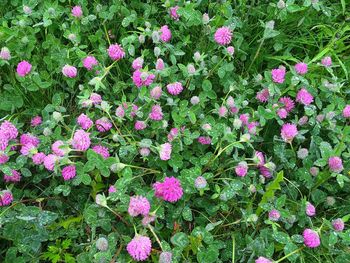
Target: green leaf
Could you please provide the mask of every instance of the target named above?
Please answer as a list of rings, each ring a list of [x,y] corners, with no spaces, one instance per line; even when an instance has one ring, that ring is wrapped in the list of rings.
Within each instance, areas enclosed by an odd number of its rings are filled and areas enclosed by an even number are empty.
[[[182,212],[182,217],[185,218],[183,219],[187,221],[191,221],[193,220],[192,213],[192,212],[190,208],[191,207],[185,206]]]
[[[171,243],[174,245],[179,247],[183,249],[189,245],[189,240],[188,236],[184,233],[182,232],[178,232],[180,233],[177,233],[173,236],[171,238]]]

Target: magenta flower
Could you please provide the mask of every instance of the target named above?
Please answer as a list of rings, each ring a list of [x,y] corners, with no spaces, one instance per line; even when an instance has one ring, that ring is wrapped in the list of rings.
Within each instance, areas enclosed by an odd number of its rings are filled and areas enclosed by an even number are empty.
[[[299,90],[296,97],[296,101],[302,104],[308,106],[306,105],[310,105],[313,101],[313,96],[304,88],[303,88]]]
[[[229,28],[224,26],[225,27],[218,28],[215,33],[214,36],[214,40],[220,45],[227,45],[231,42],[232,38],[232,32]]]
[[[239,162],[237,166],[235,168],[235,172],[237,175],[238,176],[242,177],[246,176],[246,175],[248,171],[248,166],[246,162],[242,161],[243,162]]]
[[[316,210],[314,206],[309,202],[307,202],[306,205],[305,211],[307,215],[311,217],[316,215]]]
[[[64,167],[62,170],[62,176],[65,181],[69,180],[75,177],[76,175],[76,169],[75,165],[71,165]]]
[[[340,218],[338,218],[332,221],[332,225],[335,231],[340,232],[344,230],[344,221]]]
[[[102,100],[102,99],[101,95],[100,95],[96,93],[91,93],[90,97],[89,98],[91,101],[93,105],[97,105],[101,104]]]
[[[113,185],[111,185],[108,190],[108,192],[109,194],[114,193],[117,191],[116,187]]]
[[[93,121],[86,115],[83,112],[77,119],[77,121],[78,125],[79,125],[85,130],[89,129],[93,125]]]
[[[164,42],[169,42],[171,39],[172,35],[170,30],[167,25],[165,25],[160,28],[160,39]]]
[[[98,131],[100,132],[104,132],[109,131],[112,127],[112,123],[107,119],[109,118],[103,117],[95,121],[95,125]]]
[[[115,113],[117,117],[122,118],[125,116],[125,111],[123,106],[121,105],[119,106],[118,106]]]
[[[343,169],[342,159],[336,156],[335,156],[328,158],[328,163],[330,171],[333,172],[338,173],[342,172],[344,168]]]
[[[241,114],[239,117],[239,118],[242,122],[242,124],[247,125],[248,125],[249,121],[249,114]]]
[[[9,158],[9,156],[3,152],[1,150],[0,152],[0,164],[4,164],[8,162]]]
[[[342,112],[343,117],[346,118],[350,118],[350,105],[346,105]]]
[[[158,100],[161,96],[162,94],[162,90],[160,86],[158,86],[154,87],[152,90],[151,88],[150,94],[151,98],[156,99],[154,100]]]
[[[18,131],[16,127],[9,121],[5,120],[0,126],[0,137],[9,141],[9,140],[14,139],[18,136]]]
[[[135,130],[144,130],[147,126],[145,122],[143,121],[136,121],[134,126]]]
[[[112,60],[116,61],[121,59],[124,58],[125,54],[125,53],[122,47],[118,44],[113,44],[109,46],[108,51],[109,56]]]
[[[32,118],[31,121],[31,126],[34,127],[38,126],[42,123],[42,119],[41,116],[36,116]]]
[[[268,215],[270,220],[273,221],[278,221],[280,217],[281,216],[279,211],[275,209],[272,209],[269,213]]]
[[[277,110],[277,114],[281,119],[285,119],[287,117],[288,113],[286,109],[282,108]]]
[[[160,58],[158,58],[156,62],[156,69],[157,71],[161,71],[165,68],[164,61]]]
[[[51,147],[52,152],[56,155],[61,157],[67,154],[68,153],[68,149],[65,147],[61,147],[64,146],[64,142],[60,140],[59,140],[55,142],[54,142]],[[67,149],[64,149],[65,148]]]
[[[152,246],[150,238],[146,236],[137,235],[128,243],[127,248],[127,250],[129,254],[134,260],[139,261],[143,261],[147,259],[151,253],[151,250]]]
[[[21,61],[17,66],[17,74],[21,77],[23,77],[30,73],[32,66],[30,63],[24,60],[25,61]]]
[[[155,75],[147,72],[141,72],[140,70],[136,70],[133,74],[132,79],[133,79],[133,83],[139,88],[143,86],[148,86],[152,84],[155,78]]]
[[[319,246],[320,244],[320,240],[319,236],[317,232],[310,229],[306,229],[303,231],[304,245],[310,248],[315,248]]]
[[[8,175],[4,174],[4,180],[6,183],[11,182],[19,182],[21,179],[21,174],[17,171],[12,169],[11,174],[12,175]]]
[[[301,75],[305,75],[307,73],[308,69],[308,67],[306,63],[300,62],[301,63],[297,63],[294,67],[297,73]]]
[[[170,143],[165,143],[160,145],[159,156],[160,154],[160,159],[165,161],[170,159],[171,158],[172,146]]]
[[[108,148],[101,145],[96,145],[92,147],[92,150],[98,154],[99,154],[105,159],[109,158],[110,156]]]
[[[135,59],[132,63],[132,67],[135,71],[136,70],[142,69],[144,61],[142,57],[139,57]]]
[[[91,143],[90,138],[90,133],[88,133],[83,130],[77,130],[74,134],[72,142],[72,147],[77,150],[85,151],[89,148]]]
[[[174,177],[166,177],[163,183],[159,182],[156,182],[153,186],[153,187],[155,191],[155,196],[169,202],[175,202],[181,199],[182,195],[183,195],[183,191],[180,180]]]
[[[255,263],[272,263],[274,262],[264,257],[261,256],[255,260]]]
[[[210,145],[211,143],[211,138],[207,136],[200,136],[200,138],[199,136],[197,140],[200,144],[205,145]]]
[[[43,163],[46,156],[44,153],[40,152],[38,153],[37,153],[32,156],[32,160],[34,164],[39,165]]]
[[[27,134],[22,134],[20,137],[20,144],[23,145],[27,145],[31,144],[35,147],[39,147],[38,146],[40,142],[40,140],[36,137],[30,134],[31,133],[25,133]]]
[[[36,147],[30,143],[29,143],[27,144],[26,144],[22,146],[20,151],[23,156],[26,156],[36,152]]]
[[[84,67],[88,70],[92,70],[94,66],[98,65],[98,62],[94,56],[86,56],[88,57],[84,58],[82,62]]]
[[[11,192],[7,190],[2,190],[4,191],[0,191],[0,206],[6,206],[10,205],[13,200],[13,196]]]
[[[149,113],[149,118],[152,120],[159,121],[163,119],[163,115],[161,106],[159,105],[153,105],[152,108],[150,115]]]
[[[59,157],[53,154],[48,154],[50,155],[45,156],[44,161],[43,160],[44,166],[45,168],[50,171],[54,171],[55,165],[58,162],[59,158]]]
[[[179,82],[174,82],[176,83],[171,83],[167,85],[167,89],[170,94],[173,95],[178,95],[183,91],[183,87],[181,83]]]
[[[177,12],[177,11],[179,8],[179,6],[174,6],[176,7],[171,7],[169,11],[170,15],[170,16],[173,20],[178,21],[180,17],[180,16]]]
[[[324,57],[321,61],[322,65],[326,67],[330,67],[332,65],[332,61],[331,57],[327,56],[328,57]]]
[[[298,133],[298,132],[297,128],[295,124],[287,123],[283,125],[281,129],[281,136],[284,141],[290,143]]]
[[[78,18],[82,16],[83,14],[83,12],[81,6],[74,6],[71,11],[72,15],[73,16]]]
[[[289,97],[283,97],[279,99],[279,104],[280,102],[288,113],[293,110],[293,109],[295,106],[294,101]]]
[[[260,91],[256,94],[256,99],[260,101],[261,102],[267,102],[269,98],[270,94],[269,95],[269,90],[266,88]]]
[[[73,66],[66,64],[62,69],[62,74],[66,77],[71,78],[75,78],[77,75],[77,69]]]
[[[271,71],[272,77],[273,82],[281,84],[285,81],[285,77],[286,71],[285,67],[279,67],[281,68],[274,69]]]
[[[149,214],[150,210],[150,204],[146,197],[140,196],[135,196],[130,198],[128,212],[130,216],[135,217],[139,215],[141,215],[145,216]]]
[[[225,106],[221,106],[220,108],[219,106],[218,113],[219,117],[225,117],[226,116],[228,111],[226,107]]]
[[[226,48],[227,53],[231,56],[234,54],[235,50],[233,46],[230,46]]]
[[[150,224],[155,221],[156,217],[157,216],[153,215],[149,214],[150,215],[145,215],[142,220],[141,222],[143,226],[146,226]]]

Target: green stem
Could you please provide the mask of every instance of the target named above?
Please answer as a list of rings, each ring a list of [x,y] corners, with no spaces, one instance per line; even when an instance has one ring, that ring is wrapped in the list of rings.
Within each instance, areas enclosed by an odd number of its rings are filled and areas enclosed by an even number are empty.
[[[274,262],[277,263],[283,261],[285,259],[286,259],[292,255],[302,250],[304,247],[301,247],[293,251],[285,256],[281,258]]]

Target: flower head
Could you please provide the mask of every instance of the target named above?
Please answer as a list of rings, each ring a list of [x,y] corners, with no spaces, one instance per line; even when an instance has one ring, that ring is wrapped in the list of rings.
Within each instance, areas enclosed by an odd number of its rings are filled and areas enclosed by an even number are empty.
[[[63,177],[65,181],[69,180],[75,177],[76,175],[76,169],[75,165],[71,165],[64,167],[62,170],[62,177]]]
[[[129,204],[128,213],[133,217],[137,217],[135,216],[141,215],[145,216],[149,214],[150,210],[150,204],[147,198],[146,198],[142,196],[133,196],[135,197],[131,197],[130,200]]]
[[[207,180],[202,176],[198,176],[195,180],[195,187],[198,189],[204,189],[207,185]]]
[[[155,191],[155,196],[169,202],[175,202],[182,198],[183,192],[183,191],[180,180],[174,177],[166,177],[163,183],[159,182],[156,182],[153,186],[153,187]]]
[[[109,118],[103,117],[95,121],[95,123],[96,127],[99,132],[104,132],[109,131],[112,127],[112,123],[107,119]]]
[[[342,112],[343,117],[346,118],[350,118],[350,105],[346,105]]]
[[[343,169],[342,159],[336,156],[335,156],[328,158],[328,163],[330,171],[337,173],[338,173],[342,172],[344,168]]]
[[[85,151],[89,148],[91,143],[90,138],[90,133],[88,133],[83,130],[77,130],[74,134],[72,142],[72,147],[77,150]]]
[[[62,69],[62,74],[67,77],[70,78],[75,78],[77,75],[77,68],[73,66],[66,64]]]
[[[200,144],[204,145],[208,145],[211,144],[211,138],[207,136],[201,136],[200,137],[199,136],[197,140]]]
[[[52,152],[58,156],[62,156],[61,157],[65,155],[68,151],[61,146],[64,146],[65,145],[63,141],[59,140],[55,142],[54,142],[51,147]]]
[[[32,156],[32,160],[34,164],[39,165],[43,163],[46,156],[44,153],[40,152],[37,153]]]
[[[93,125],[93,121],[86,115],[83,112],[77,119],[77,121],[78,125],[79,125],[85,130],[89,129]]]
[[[173,6],[175,7],[171,7],[169,12],[170,14],[170,16],[173,20],[178,21],[180,17],[180,16],[177,12],[177,11],[179,8],[179,6]]]
[[[4,174],[4,181],[7,182],[19,182],[21,179],[21,174],[17,171],[12,169],[11,171],[11,175],[8,175]]]
[[[18,135],[18,131],[16,127],[11,122],[6,120],[0,126],[0,137],[8,141],[8,140],[15,139]]]
[[[306,63],[300,62],[301,63],[297,63],[294,67],[297,73],[301,75],[303,75],[307,73],[308,69],[308,65]]]
[[[299,90],[296,97],[296,101],[302,104],[308,106],[306,105],[310,105],[312,103],[314,99],[312,95],[304,88],[303,88]]]
[[[293,110],[293,109],[295,106],[294,101],[289,97],[281,97],[279,100],[279,104],[280,102],[288,113]]]
[[[298,132],[297,128],[295,124],[287,123],[283,125],[281,129],[281,135],[282,139],[286,142],[291,142],[298,133]]]
[[[113,44],[109,46],[108,51],[109,56],[111,59],[116,61],[121,59],[124,58],[125,54],[125,53],[122,47],[118,44]]]
[[[170,263],[174,262],[172,260],[172,253],[170,252],[166,252],[164,251],[160,254],[159,259],[159,263]]]
[[[309,229],[305,229],[303,232],[304,243],[307,247],[312,248],[318,247],[320,244],[320,239],[318,233],[316,231]]]
[[[83,14],[83,12],[81,6],[74,6],[71,11],[72,15],[73,16],[78,18],[82,16]]]
[[[278,210],[274,209],[272,209],[269,213],[268,215],[270,220],[273,221],[278,221],[280,217],[280,212]]]
[[[17,66],[17,74],[21,77],[23,77],[30,73],[32,66],[30,63],[24,60],[20,62]]]
[[[314,206],[309,202],[307,202],[306,205],[305,211],[307,215],[311,217],[316,215],[316,210]]]
[[[135,59],[132,63],[132,68],[135,70],[142,69],[144,61],[145,60],[141,57],[139,57]]]
[[[324,57],[321,61],[322,65],[326,67],[330,67],[332,65],[332,61],[331,57],[328,56]]]
[[[2,47],[4,48],[1,48],[0,53],[0,59],[6,60],[10,60],[11,58],[10,50],[6,47]]]
[[[89,98],[91,101],[93,105],[97,105],[101,104],[102,100],[102,99],[101,95],[100,95],[96,93],[91,93],[90,97]]]
[[[158,58],[156,62],[156,69],[157,71],[161,71],[165,68],[164,61],[160,58]]]
[[[269,98],[270,94],[269,95],[269,90],[266,88],[260,91],[256,94],[256,99],[260,101],[261,102],[267,102]]]
[[[134,260],[139,261],[143,261],[147,259],[151,253],[151,250],[152,246],[150,238],[146,236],[137,235],[128,243],[127,248],[127,250],[129,254]]]
[[[340,232],[344,230],[344,221],[340,218],[338,218],[332,221],[332,225],[335,231]]]
[[[31,126],[34,127],[38,126],[42,123],[42,119],[41,116],[36,116],[32,118],[31,121]]]
[[[283,67],[279,67],[281,68],[274,69],[271,71],[272,77],[273,82],[278,83],[280,84],[284,82],[285,80],[286,69]]]
[[[150,94],[151,98],[155,99],[156,100],[160,98],[162,94],[162,90],[160,86],[158,86],[154,87],[154,88],[150,90]]]
[[[110,156],[108,148],[101,145],[96,145],[92,147],[92,150],[98,154],[99,154],[105,159],[109,158]]]
[[[143,121],[138,121],[140,120],[136,121],[134,126],[135,130],[144,130],[147,126],[145,122]]]
[[[31,144],[35,147],[37,147],[39,145],[40,141],[38,138],[29,133],[25,133],[27,134],[22,134],[20,137],[20,144],[23,145],[27,145]]]
[[[147,72],[141,72],[140,70],[136,70],[133,74],[132,79],[133,79],[133,83],[139,88],[143,86],[148,86],[152,84],[155,78],[155,75]]]
[[[44,167],[48,170],[50,171],[54,171],[55,165],[56,163],[59,159],[59,157],[53,154],[48,154],[50,155],[45,156],[43,163],[44,163]]]
[[[224,26],[225,27],[218,28],[215,33],[214,36],[214,40],[220,45],[227,45],[231,42],[232,38],[232,32],[229,28]]]
[[[170,30],[167,25],[165,25],[160,28],[160,39],[164,42],[169,42],[171,39],[172,35]]]
[[[163,115],[161,106],[159,105],[153,105],[152,108],[150,115],[149,113],[149,118],[152,120],[159,121],[163,119]]]
[[[170,143],[165,143],[161,145],[160,144],[159,156],[160,154],[160,159],[163,160],[169,160],[171,158],[172,146]]]
[[[8,162],[9,158],[9,156],[5,153],[1,151],[0,152],[0,164],[4,164]]]
[[[98,65],[98,62],[94,56],[86,56],[88,57],[84,58],[82,62],[83,62],[83,66],[88,70],[92,70],[94,66]]]
[[[168,92],[172,95],[178,95],[183,91],[183,87],[181,83],[180,82],[177,82],[169,84],[168,83],[167,88]]]
[[[238,164],[235,168],[235,172],[237,175],[238,176],[242,177],[246,176],[246,175],[248,171],[248,166],[246,162],[243,161],[239,163]]]
[[[274,263],[272,261],[264,257],[261,256],[255,260],[255,263]]]
[[[11,192],[7,190],[2,190],[4,191],[0,191],[0,206],[6,206],[10,205],[13,200],[13,196]]]

